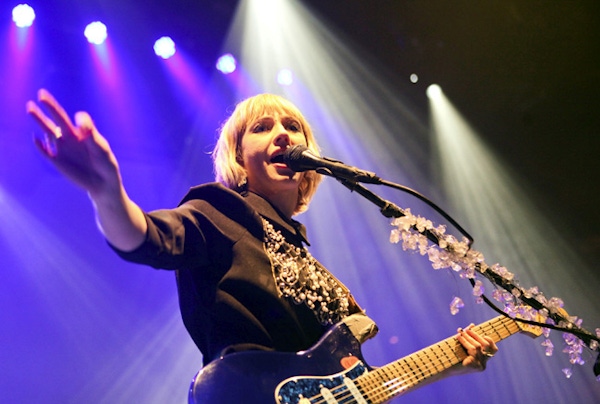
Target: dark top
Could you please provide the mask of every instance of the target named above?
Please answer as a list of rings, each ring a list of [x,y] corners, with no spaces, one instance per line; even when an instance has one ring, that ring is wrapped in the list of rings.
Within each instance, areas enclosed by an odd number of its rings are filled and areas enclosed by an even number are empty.
[[[293,352],[306,349],[313,345],[329,326],[351,313],[360,311],[346,288],[312,257],[302,243],[308,244],[304,226],[295,220],[287,220],[267,201],[258,195],[250,192],[240,194],[213,182],[192,188],[177,208],[146,213],[148,228],[146,240],[140,247],[131,252],[116,251],[124,259],[158,268],[176,270],[180,309],[185,326],[202,353],[205,364],[227,352],[249,349],[264,349]]]

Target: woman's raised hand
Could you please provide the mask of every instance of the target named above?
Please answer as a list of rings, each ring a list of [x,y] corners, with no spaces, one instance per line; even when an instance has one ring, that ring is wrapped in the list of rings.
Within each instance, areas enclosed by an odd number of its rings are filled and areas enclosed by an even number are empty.
[[[43,131],[44,137],[35,139],[36,145],[43,155],[47,157],[58,170],[73,182],[87,191],[93,199],[118,192],[121,185],[121,180],[117,161],[107,141],[98,131],[88,113],[84,112],[75,113],[75,123],[73,123],[63,108],[47,90],[41,89],[38,93],[38,102],[29,101],[26,106],[27,111],[37,122]],[[49,112],[47,116],[41,108],[40,104]]]
[[[60,172],[73,182],[87,191],[93,202],[99,227],[106,238],[113,246],[124,251],[131,251],[140,245],[145,238],[147,226],[143,212],[127,195],[123,186],[117,161],[107,141],[98,131],[88,113],[82,112],[75,113],[75,123],[73,123],[63,108],[48,91],[43,89],[38,92],[38,102],[29,101],[26,106],[27,111],[37,122],[43,131],[43,138],[35,140],[37,147]],[[48,116],[43,112],[38,103],[48,111]]]

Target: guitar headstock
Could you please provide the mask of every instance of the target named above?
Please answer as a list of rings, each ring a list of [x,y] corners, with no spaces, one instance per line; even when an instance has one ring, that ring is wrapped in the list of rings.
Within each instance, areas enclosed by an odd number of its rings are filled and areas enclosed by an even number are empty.
[[[534,325],[520,322],[519,320],[515,320],[515,321],[522,332],[529,336],[533,338],[537,338],[543,334],[543,327]]]
[[[514,320],[518,327],[519,327],[520,331],[533,338],[537,338],[543,334],[543,327],[540,325],[531,324],[518,320],[524,317],[520,315],[516,315]],[[538,313],[537,313],[534,318],[528,321],[533,321],[540,324],[544,324],[546,319],[545,317]]]

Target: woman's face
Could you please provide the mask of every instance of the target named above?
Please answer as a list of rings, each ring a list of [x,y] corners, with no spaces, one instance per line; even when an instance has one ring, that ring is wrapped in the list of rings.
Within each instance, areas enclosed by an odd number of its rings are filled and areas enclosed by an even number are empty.
[[[297,119],[282,112],[272,112],[247,123],[247,128],[241,139],[241,148],[242,166],[246,169],[248,184],[248,189],[266,197],[282,192],[291,191],[296,191],[304,173],[295,172],[288,168],[286,164],[280,161],[276,162],[274,158],[284,153],[287,147],[299,144],[306,145],[306,139],[300,123]]]

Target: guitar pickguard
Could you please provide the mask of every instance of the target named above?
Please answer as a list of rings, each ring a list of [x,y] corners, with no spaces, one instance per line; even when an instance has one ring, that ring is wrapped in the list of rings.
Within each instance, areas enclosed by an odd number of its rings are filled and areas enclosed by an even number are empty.
[[[344,402],[348,398],[354,395],[352,391],[347,385],[346,379],[352,380],[367,372],[368,368],[362,362],[358,361],[349,369],[334,375],[323,377],[309,376],[311,377],[299,376],[289,378],[280,383],[275,392],[275,399],[278,404],[300,404],[316,402],[327,402],[328,395],[337,402]],[[359,402],[360,398],[355,398],[355,402]]]

